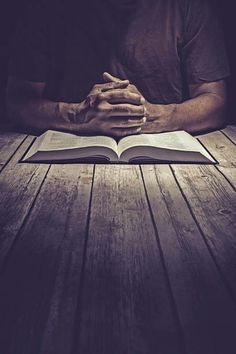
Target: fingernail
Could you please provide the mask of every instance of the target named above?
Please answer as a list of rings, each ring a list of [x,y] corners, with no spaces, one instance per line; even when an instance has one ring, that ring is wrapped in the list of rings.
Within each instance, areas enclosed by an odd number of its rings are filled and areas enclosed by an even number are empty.
[[[146,117],[143,117],[143,121],[145,124],[146,120]]]
[[[144,104],[145,103],[145,99],[142,97],[141,96],[140,103]]]

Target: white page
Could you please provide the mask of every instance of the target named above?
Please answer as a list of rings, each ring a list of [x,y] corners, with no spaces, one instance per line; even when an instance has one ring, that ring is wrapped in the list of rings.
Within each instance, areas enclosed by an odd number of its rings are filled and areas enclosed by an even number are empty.
[[[140,146],[149,146],[163,148],[176,150],[193,151],[197,151],[201,148],[201,144],[193,137],[185,131],[176,131],[172,132],[153,134],[147,134],[135,135],[127,137],[121,139],[118,145],[120,154],[127,149],[131,147]]]
[[[214,160],[210,155],[204,148],[199,141],[186,132],[184,131],[176,131],[172,132],[153,134],[147,134],[135,135],[127,137],[121,139],[118,145],[119,156],[126,150],[133,147],[138,146],[148,146],[160,148],[180,151],[199,152],[209,159],[214,162]]]
[[[51,131],[47,131],[39,149],[41,151],[47,151],[64,150],[77,148],[96,147],[96,146],[103,147],[108,147],[117,153],[117,143],[113,138],[104,136],[79,136],[72,134],[68,133],[64,133],[56,131]]]

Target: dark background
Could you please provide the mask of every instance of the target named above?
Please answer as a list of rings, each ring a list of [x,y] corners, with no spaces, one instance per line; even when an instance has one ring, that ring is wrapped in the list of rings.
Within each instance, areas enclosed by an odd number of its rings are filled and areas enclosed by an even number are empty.
[[[9,51],[9,43],[16,19],[24,10],[28,1],[30,0],[4,0],[0,8],[0,121],[6,120],[5,107],[5,90],[7,75],[7,66]],[[228,81],[229,99],[229,103],[228,122],[231,123],[236,124],[236,109],[234,101],[234,95],[236,91],[236,70],[235,66],[236,60],[236,54],[234,48],[234,33],[236,32],[235,17],[233,3],[229,4],[225,1],[221,0],[212,0],[217,8],[223,27],[225,34],[225,38],[231,70],[231,76]]]

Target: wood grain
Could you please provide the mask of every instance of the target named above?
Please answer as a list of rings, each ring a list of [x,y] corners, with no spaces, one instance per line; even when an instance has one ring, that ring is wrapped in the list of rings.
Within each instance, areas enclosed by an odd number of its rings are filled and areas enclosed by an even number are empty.
[[[87,219],[89,211],[89,204],[93,173],[93,166],[63,165],[55,165],[50,170],[27,220],[24,225],[10,254],[0,282],[0,301],[1,353],[8,354],[30,354],[34,353],[51,354],[70,354],[76,311],[87,228]]]
[[[30,164],[20,163],[18,162],[33,139],[32,137],[28,137],[19,148],[11,160],[4,169],[0,175],[0,270],[8,253],[14,242],[18,232],[24,222],[39,191],[50,165]]]
[[[155,354],[159,353],[164,354],[183,353],[183,349],[180,345],[179,334],[174,323],[170,295],[153,226],[146,199],[139,169],[131,166],[100,166],[96,167],[93,193],[91,214],[82,299],[79,310],[79,322],[75,338],[79,337],[73,353],[95,354]]]
[[[236,193],[226,181],[222,175],[212,166],[193,166],[189,168],[177,165],[172,167],[181,189],[202,232],[209,248],[216,262],[223,274],[236,299],[236,283],[235,281],[236,273]]]
[[[220,354],[224,352],[233,354],[232,349],[235,344],[235,335],[236,325],[235,321],[236,309],[232,300],[226,289],[198,228],[181,193],[170,168],[164,165],[159,166],[142,166],[143,175],[148,197],[152,210],[168,274],[184,335],[186,346],[186,353],[191,354]],[[194,167],[182,167],[182,172],[190,173]]]
[[[230,125],[232,126],[228,126],[224,129],[222,131],[235,145],[236,143],[236,126]]]
[[[222,131],[201,136],[200,140],[221,164],[216,166],[184,165],[147,165],[142,167],[126,165],[97,165],[94,172],[92,165],[56,165],[19,163],[20,159],[35,137],[6,133],[0,135],[1,158],[0,162],[0,250],[0,353],[9,354],[235,354],[236,340],[236,250],[235,127],[228,127]]]
[[[9,160],[23,141],[26,137],[26,135],[17,133],[8,132],[0,131],[0,171],[2,170],[5,165]]]
[[[236,148],[235,144],[231,141],[224,135],[221,132],[217,131],[202,136],[198,138],[205,147],[206,147],[219,163],[216,168],[221,172],[236,190]]]

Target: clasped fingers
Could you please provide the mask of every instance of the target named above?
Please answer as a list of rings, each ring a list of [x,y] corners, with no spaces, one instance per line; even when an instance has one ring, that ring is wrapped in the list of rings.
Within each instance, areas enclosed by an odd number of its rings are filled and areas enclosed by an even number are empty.
[[[117,90],[112,90],[99,94],[97,98],[99,102],[105,101],[111,104],[115,104],[120,103],[118,104],[124,103],[128,104],[141,105],[145,103],[145,99],[140,95],[136,93],[134,93],[126,89],[120,90],[122,89],[115,89]]]
[[[142,126],[146,121],[146,117],[140,117],[129,119],[122,117],[112,117],[106,120],[106,124],[110,127],[115,128],[138,128]]]
[[[115,105],[112,105],[111,115],[114,116],[118,115],[121,116],[128,116],[126,117],[135,116],[145,116],[146,110],[145,111],[145,106],[143,105],[138,106],[130,104],[119,104]]]
[[[97,112],[100,114],[104,114],[107,116],[124,116],[128,118],[129,117],[138,116],[142,117],[146,115],[146,110],[144,105],[136,106],[138,105],[126,104],[110,104],[107,102],[102,102],[98,104],[97,108]]]

